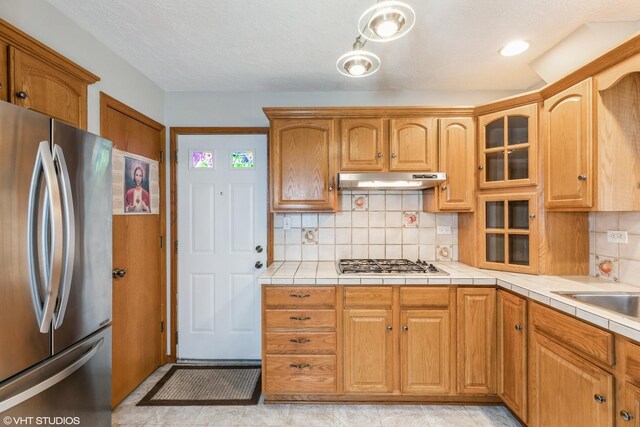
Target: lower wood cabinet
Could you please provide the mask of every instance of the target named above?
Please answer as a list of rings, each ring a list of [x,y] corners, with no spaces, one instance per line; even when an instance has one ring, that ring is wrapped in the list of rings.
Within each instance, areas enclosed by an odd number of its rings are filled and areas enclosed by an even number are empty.
[[[539,333],[532,333],[530,343],[530,401],[529,426],[534,427],[559,426],[601,427],[614,425],[614,379],[612,374],[592,364]]]
[[[523,421],[527,422],[527,368],[528,364],[527,355],[527,318],[526,313],[527,303],[526,299],[517,296],[501,290],[497,294],[497,389],[498,395],[513,412]]]
[[[618,399],[619,401],[617,425],[621,426],[640,427],[640,389],[627,381],[623,386],[623,390],[622,397]]]
[[[346,393],[388,393],[393,391],[393,344],[392,309],[346,309],[344,313],[344,387]]]
[[[492,288],[458,288],[457,293],[457,389],[459,394],[487,395],[495,394],[495,343],[496,313],[495,304],[496,290]]]

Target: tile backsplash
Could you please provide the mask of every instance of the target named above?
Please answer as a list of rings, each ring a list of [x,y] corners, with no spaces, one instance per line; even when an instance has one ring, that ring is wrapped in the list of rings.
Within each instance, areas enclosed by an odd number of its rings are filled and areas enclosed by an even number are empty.
[[[335,213],[298,213],[274,214],[274,261],[331,261],[343,258],[405,258],[414,261],[418,259],[430,261],[441,260],[458,260],[458,239],[457,214],[442,213],[436,214],[422,212],[422,191],[341,191],[339,195],[339,211]]]
[[[597,212],[589,214],[590,246],[590,275],[597,275],[602,278],[640,286],[640,212]],[[628,243],[609,243],[607,237],[607,231],[628,231]]]

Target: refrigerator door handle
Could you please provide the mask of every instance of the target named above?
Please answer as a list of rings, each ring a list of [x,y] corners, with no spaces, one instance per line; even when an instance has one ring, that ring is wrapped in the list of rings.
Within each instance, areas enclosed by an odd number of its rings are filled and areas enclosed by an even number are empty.
[[[69,172],[66,164],[62,148],[58,145],[54,145],[53,154],[53,161],[58,163],[60,171],[59,179],[63,202],[64,238],[64,260],[62,265],[61,282],[61,286],[57,310],[53,316],[54,328],[57,329],[62,325],[69,297],[74,266],[76,238],[75,235],[75,226],[74,205],[70,182]]]
[[[62,203],[54,164],[48,141],[42,141],[39,145],[34,167],[29,193],[27,243],[27,247],[29,262],[29,273],[33,304],[40,333],[49,333],[53,313],[58,295],[62,270],[63,233],[62,216]],[[48,208],[50,219],[53,225],[51,233],[51,260],[38,260],[46,263],[44,268],[49,273],[45,275],[46,285],[44,289],[44,302],[39,291],[40,283],[43,279],[40,275],[36,260],[39,259],[37,253],[37,242],[36,207],[42,209],[38,202],[41,176],[44,175],[47,195],[49,201],[44,208]]]
[[[23,402],[31,398],[64,380],[88,362],[100,349],[103,345],[105,338],[101,338],[92,345],[88,351],[84,352],[81,356],[65,367],[46,379],[10,397],[0,401],[0,414]]]

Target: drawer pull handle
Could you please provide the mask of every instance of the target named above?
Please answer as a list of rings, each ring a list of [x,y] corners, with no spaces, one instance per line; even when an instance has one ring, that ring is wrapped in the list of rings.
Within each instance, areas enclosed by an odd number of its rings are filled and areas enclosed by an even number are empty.
[[[301,344],[305,344],[311,342],[311,340],[306,338],[299,338],[297,339],[290,339],[289,341],[292,343]]]
[[[291,315],[290,320],[303,321],[309,320],[312,318],[308,316],[292,316]]]
[[[594,397],[597,403],[601,404],[606,402],[607,401],[606,397],[599,394],[595,394]]]
[[[311,296],[310,294],[306,293],[304,294],[289,294],[290,297],[295,298],[307,298]]]
[[[621,418],[625,421],[630,421],[634,418],[632,414],[624,410],[620,412],[620,414]]]
[[[312,366],[308,363],[298,364],[293,363],[289,365],[291,368],[302,369],[308,368]]]

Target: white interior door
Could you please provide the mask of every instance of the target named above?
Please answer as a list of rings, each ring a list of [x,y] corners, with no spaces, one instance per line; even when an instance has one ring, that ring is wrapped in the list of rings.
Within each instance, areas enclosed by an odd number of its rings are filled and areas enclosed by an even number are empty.
[[[178,345],[177,354],[179,359],[261,359],[261,317],[260,288],[256,276],[264,270],[267,257],[267,135],[182,135],[178,140],[177,186],[178,190]],[[263,265],[259,269],[256,265],[257,261]]]

